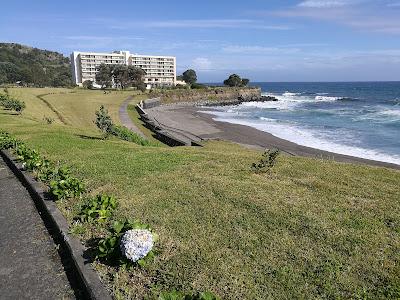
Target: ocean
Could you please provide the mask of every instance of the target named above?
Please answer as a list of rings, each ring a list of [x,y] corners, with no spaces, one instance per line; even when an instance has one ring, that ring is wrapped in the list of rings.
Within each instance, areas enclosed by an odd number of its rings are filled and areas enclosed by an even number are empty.
[[[275,96],[279,100],[275,102],[249,102],[234,106],[217,107],[213,113],[216,120],[250,126],[298,144],[342,154],[398,164],[400,165],[400,82],[357,82],[335,83],[273,83],[264,82],[252,84],[262,88],[263,95]]]

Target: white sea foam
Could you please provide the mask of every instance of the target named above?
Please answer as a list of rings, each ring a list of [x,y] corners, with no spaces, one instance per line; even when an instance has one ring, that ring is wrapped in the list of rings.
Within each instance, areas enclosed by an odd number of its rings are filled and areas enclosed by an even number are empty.
[[[326,96],[317,96],[316,95],[315,100],[320,101],[329,101],[327,102],[335,101],[343,99],[342,97],[338,97]]]
[[[282,94],[283,96],[290,97],[297,96],[301,94],[299,93],[295,93],[286,91],[286,92]]]
[[[304,103],[309,103],[315,101],[314,97],[303,96],[299,94],[287,92],[280,95],[271,93],[263,93],[264,96],[269,96],[274,97],[279,101],[272,101],[260,102],[256,101],[252,102],[247,102],[240,104],[240,106],[249,107],[253,107],[269,109],[286,110],[290,110]]]
[[[278,137],[295,143],[301,145],[346,155],[385,162],[400,164],[400,155],[391,155],[375,149],[366,149],[361,147],[345,145],[337,141],[333,141],[332,137],[316,130],[309,129],[300,127],[293,124],[286,124],[279,122],[276,120],[262,117],[258,120],[249,120],[237,119],[234,115],[219,111],[203,111],[206,113],[212,114],[216,116],[214,120],[249,126],[272,134]]]
[[[303,95],[299,93],[286,92],[282,94],[267,93],[263,93],[264,96],[269,96],[274,97],[279,101],[254,102],[250,102],[242,103],[241,106],[263,108],[268,109],[287,110],[291,110],[306,103],[327,102],[331,102],[343,99],[344,98],[338,97],[327,96],[321,95],[327,93],[321,93],[317,96]]]
[[[380,114],[389,116],[398,117],[399,121],[400,119],[400,109],[395,110],[393,109],[387,109],[389,110],[384,110],[380,112]]]
[[[360,120],[369,120],[373,121],[377,123],[400,122],[400,109],[389,109],[382,107],[375,107],[376,111],[374,111],[360,115],[354,117],[353,120],[359,121]]]

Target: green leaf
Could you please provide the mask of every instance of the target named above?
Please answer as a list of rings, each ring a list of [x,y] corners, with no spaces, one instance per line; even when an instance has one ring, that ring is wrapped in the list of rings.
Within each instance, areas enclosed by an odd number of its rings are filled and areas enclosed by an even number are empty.
[[[120,233],[123,228],[125,224],[125,222],[115,221],[113,225],[113,228],[116,233]]]

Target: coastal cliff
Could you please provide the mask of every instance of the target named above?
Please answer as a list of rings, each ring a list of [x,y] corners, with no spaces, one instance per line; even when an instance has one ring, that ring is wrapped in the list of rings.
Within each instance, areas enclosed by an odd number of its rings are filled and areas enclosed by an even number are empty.
[[[255,87],[243,87],[239,88],[223,87],[217,87],[213,88],[185,90],[168,90],[155,92],[150,94],[151,98],[161,98],[161,104],[177,103],[183,102],[188,103],[200,103],[208,105],[212,105],[213,103],[224,104],[232,104],[238,102],[258,101],[262,99],[261,92],[261,88]]]

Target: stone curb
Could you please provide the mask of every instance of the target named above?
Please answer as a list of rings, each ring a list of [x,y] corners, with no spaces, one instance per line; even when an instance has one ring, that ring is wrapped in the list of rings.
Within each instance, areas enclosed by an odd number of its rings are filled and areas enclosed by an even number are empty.
[[[85,290],[86,295],[91,299],[102,300],[112,300],[111,296],[102,283],[99,277],[84,257],[85,247],[81,244],[79,240],[73,237],[69,233],[69,227],[66,220],[54,202],[46,199],[43,188],[40,186],[39,182],[34,179],[30,173],[22,169],[22,164],[16,161],[8,151],[1,150],[0,153],[6,163],[21,182],[27,189],[39,209],[42,216],[49,220],[49,224],[55,229],[54,233],[60,236],[63,242],[61,246],[65,248],[73,262],[73,266],[76,272],[76,275],[82,286]]]

